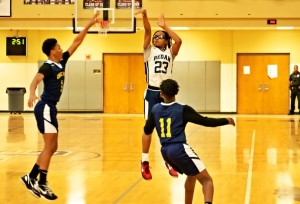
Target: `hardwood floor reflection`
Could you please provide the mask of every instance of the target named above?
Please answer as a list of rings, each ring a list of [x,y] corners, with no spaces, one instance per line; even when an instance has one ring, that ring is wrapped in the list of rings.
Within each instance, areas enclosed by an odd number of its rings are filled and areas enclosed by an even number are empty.
[[[152,181],[146,181],[141,178],[140,170],[141,148],[141,135],[143,130],[144,120],[142,115],[79,114],[58,114],[60,131],[58,151],[52,159],[48,175],[49,185],[59,198],[52,203],[71,204],[151,204],[162,203],[179,204],[184,203],[184,184],[185,176],[181,175],[176,179],[170,177],[160,154],[160,144],[155,132],[149,156],[151,169],[153,177]],[[300,163],[300,116],[264,116],[230,115],[236,119],[237,127],[227,126],[215,128],[207,128],[191,124],[187,125],[186,132],[188,143],[202,159],[214,181],[215,189],[214,203],[255,204],[261,203],[276,204],[289,204],[300,203],[300,179],[299,175]],[[40,151],[43,147],[43,140],[37,129],[33,114],[10,115],[6,113],[0,113],[0,120],[0,203],[47,203],[48,201],[34,198],[21,183],[19,178],[30,171]],[[197,183],[194,199],[194,203],[203,203],[201,185]],[[214,117],[226,117],[229,115],[204,115]]]

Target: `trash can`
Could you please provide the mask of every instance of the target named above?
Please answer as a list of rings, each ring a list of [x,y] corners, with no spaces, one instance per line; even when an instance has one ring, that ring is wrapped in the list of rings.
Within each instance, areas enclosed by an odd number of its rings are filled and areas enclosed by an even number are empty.
[[[14,114],[19,113],[20,115],[23,110],[24,112],[24,94],[26,93],[26,89],[23,87],[7,87],[6,92],[8,95],[8,102],[9,110],[11,114],[14,113]]]

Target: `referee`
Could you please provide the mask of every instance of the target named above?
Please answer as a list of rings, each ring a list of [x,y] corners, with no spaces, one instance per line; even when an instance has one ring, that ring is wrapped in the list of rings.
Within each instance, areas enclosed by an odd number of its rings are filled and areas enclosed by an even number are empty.
[[[295,100],[297,95],[298,105],[298,109],[300,114],[300,72],[298,71],[298,67],[296,64],[294,67],[294,72],[290,75],[289,79],[290,83],[291,97],[291,106],[290,110],[289,115],[293,115],[294,114],[295,106]]]

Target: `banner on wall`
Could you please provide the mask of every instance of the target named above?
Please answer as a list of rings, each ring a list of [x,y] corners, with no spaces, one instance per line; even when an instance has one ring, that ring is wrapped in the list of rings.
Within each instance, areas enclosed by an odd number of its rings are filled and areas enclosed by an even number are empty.
[[[128,9],[133,7],[131,7],[132,5],[132,0],[116,0],[116,8],[119,9]],[[142,7],[142,0],[135,0],[135,8],[137,9],[141,9]]]
[[[86,9],[101,8],[103,8],[103,1],[101,0],[83,0],[83,8]]]
[[[32,4],[30,5],[37,4],[47,4],[47,5],[51,4],[55,5],[60,4],[64,5],[69,4],[74,4],[74,1],[76,0],[24,0],[24,4]]]
[[[11,17],[11,0],[0,0],[0,17]]]
[[[104,3],[102,2],[106,0],[83,0],[83,8],[86,9],[101,8],[105,7],[103,5]],[[119,9],[129,9],[131,8],[132,0],[116,0],[116,8]],[[139,9],[142,8],[142,0],[135,0],[135,8]],[[110,7],[109,5],[108,7]]]

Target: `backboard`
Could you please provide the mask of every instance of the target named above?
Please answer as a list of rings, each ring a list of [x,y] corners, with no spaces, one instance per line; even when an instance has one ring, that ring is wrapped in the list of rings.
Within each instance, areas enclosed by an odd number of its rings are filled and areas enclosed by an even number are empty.
[[[117,33],[136,33],[136,20],[134,16],[135,9],[142,8],[141,0],[76,0],[74,4],[74,9],[75,9],[74,13],[73,24],[73,33],[79,33],[90,20],[96,10],[100,10],[99,20],[109,20],[111,23],[108,29],[108,34]],[[96,25],[89,29],[88,33],[94,34],[98,34],[98,31]]]

